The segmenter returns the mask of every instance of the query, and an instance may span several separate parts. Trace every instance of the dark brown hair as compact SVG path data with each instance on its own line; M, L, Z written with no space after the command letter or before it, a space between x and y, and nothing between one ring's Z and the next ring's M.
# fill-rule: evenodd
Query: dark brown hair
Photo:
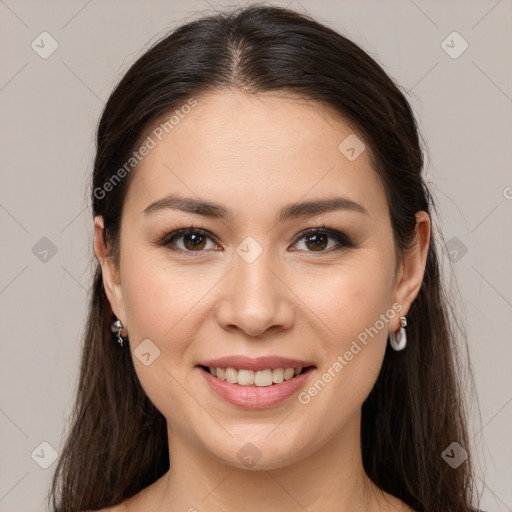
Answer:
M106 238L115 259L124 198L134 171L113 182L114 174L127 163L149 129L164 116L201 94L234 87L251 94L275 91L290 93L329 107L348 121L371 151L374 169L383 183L387 197L397 255L403 254L413 240L418 210L430 213L434 203L422 176L423 158L416 121L404 94L374 59L350 40L312 18L284 8L255 5L208 16L181 25L156 43L132 65L110 96L99 123L92 187L93 214L104 217ZM433 228L422 286L408 313L408 348L400 353L387 349L379 378L363 405L361 443L364 468L374 483L420 512L467 512L472 510L473 488L471 457L454 470L440 454L455 441L469 452L462 384L459 375L455 330L441 282ZM77 512L115 505L134 495L164 474L169 468L166 420L145 395L136 375L130 353L111 340L112 311L106 297L99 263L94 278L85 336L77 397L70 430L55 473L49 500L54 511Z

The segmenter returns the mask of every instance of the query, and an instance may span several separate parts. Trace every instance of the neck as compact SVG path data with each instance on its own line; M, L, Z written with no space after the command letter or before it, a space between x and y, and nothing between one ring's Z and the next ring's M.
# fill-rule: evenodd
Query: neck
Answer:
M309 454L283 467L257 469L258 463L252 469L236 467L223 461L174 431L169 431L170 470L149 488L143 500L135 510L156 510L197 512L201 510L243 510L247 512L281 512L285 510L307 510L311 512L330 510L338 512L369 512L389 510L406 510L397 499L382 492L369 479L363 469L360 445L360 417L341 432L336 434L329 442L322 446L309 445Z

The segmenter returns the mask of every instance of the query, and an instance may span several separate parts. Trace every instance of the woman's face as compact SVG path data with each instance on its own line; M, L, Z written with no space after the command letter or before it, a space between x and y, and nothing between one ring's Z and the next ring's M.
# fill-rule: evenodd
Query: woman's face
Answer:
M399 316L406 313L422 280L423 264L419 256L412 260L409 268L397 264L386 196L369 161L369 148L363 149L348 124L317 104L269 94L251 96L230 90L198 97L196 107L180 110L179 121L148 133L155 143L136 169L124 205L120 235L120 271L101 258L107 292L114 311L127 328L136 372L147 395L167 419L170 436L226 463L243 468L258 462L258 468L282 467L315 452L339 437L358 434L361 406L373 386L383 361L388 332L399 329ZM254 376L262 386L233 383L207 373L201 366L220 358L235 358L218 366L261 372L227 370L225 378L249 383ZM292 378L282 368L307 366L309 371ZM101 219L97 219L96 248L100 247ZM193 227L189 233L171 233Z

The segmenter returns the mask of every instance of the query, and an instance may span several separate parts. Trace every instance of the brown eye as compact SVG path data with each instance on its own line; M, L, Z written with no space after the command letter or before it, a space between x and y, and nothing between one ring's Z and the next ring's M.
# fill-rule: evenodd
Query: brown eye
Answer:
M324 249L328 246L329 236L323 233L318 233L316 234L309 235L305 238L308 249L315 251L319 249Z
M321 228L316 228L318 229L309 230L301 235L297 240L297 242L304 240L305 242L306 251L311 252L332 252L345 247L354 247L354 245L350 239L344 234L334 230ZM334 240L333 244L329 245L329 239Z
M184 241L184 245L186 249L191 250L199 250L203 249L205 245L206 237L201 234L191 233L189 234L181 235Z
M174 231L164 236L158 244L158 245L167 247L172 250L188 253L199 253L204 252L209 249L215 249L219 247L213 237L204 230L191 227ZM301 234L296 240L295 245L304 240L305 249L298 249L304 252L327 253L335 252L344 248L355 247L355 244L344 234L335 230L323 228L311 229ZM207 246L210 240L211 245Z
M207 248L213 248L217 246L214 242L211 247L207 247L209 239L213 242L213 238L204 231L196 228L188 228L175 231L165 236L160 243L160 245L167 246L173 250L180 250L186 252L202 252Z

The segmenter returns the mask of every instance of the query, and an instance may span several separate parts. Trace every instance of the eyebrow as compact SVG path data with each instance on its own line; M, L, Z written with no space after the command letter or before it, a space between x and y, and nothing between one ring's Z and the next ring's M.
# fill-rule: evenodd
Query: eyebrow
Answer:
M234 215L233 211L219 204L189 197L183 197L176 195L170 195L170 196L154 201L145 208L143 212L146 215L164 209L173 209L202 216L227 220L232 219ZM339 197L330 198L287 204L278 212L278 221L283 222L293 219L302 217L318 215L326 212L341 210L352 211L368 215L368 211L363 206L356 202L347 198Z

